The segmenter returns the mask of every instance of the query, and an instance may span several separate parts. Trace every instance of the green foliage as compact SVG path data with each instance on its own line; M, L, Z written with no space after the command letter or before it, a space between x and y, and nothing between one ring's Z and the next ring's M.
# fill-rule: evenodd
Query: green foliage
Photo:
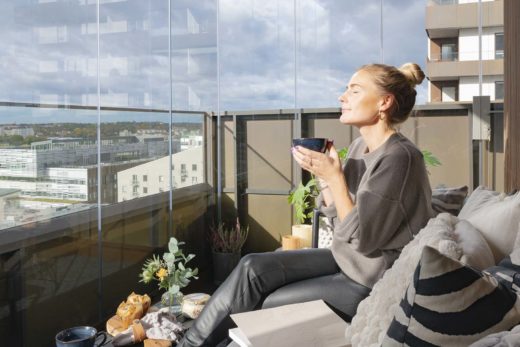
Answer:
M225 225L225 223L221 223L217 226L210 227L209 238L212 248L214 252L228 253L240 253L241 249L247 238L249 231L249 226L241 227L240 223L237 217L235 226L228 228Z
M305 184L307 185L303 185L301 181L298 186L294 191L289 194L288 201L295 209L297 223L301 224L305 222L305 220L312 217L312 210L315 206L315 198L319 193L316 180L314 177Z
M154 280L158 282L159 289L166 289L172 295L176 294L190 283L190 278L198 279L198 268L189 268L185 265L194 258L195 254L184 255L180 247L185 242L178 242L176 238L171 237L168 246L169 252L164 252L162 259L154 254L151 259L146 260L140 275L140 282L149 283Z
M341 148L338 152L339 157L341 161L345 161L346 160L348 156L348 152L349 148L347 147Z
M438 158L433 155L430 151L426 150L422 150L423 158L426 166L429 167L434 167L442 165Z

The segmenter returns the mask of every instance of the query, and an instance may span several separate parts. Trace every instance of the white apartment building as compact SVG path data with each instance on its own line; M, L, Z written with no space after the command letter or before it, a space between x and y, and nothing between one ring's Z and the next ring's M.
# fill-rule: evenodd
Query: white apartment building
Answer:
M482 21L481 49L479 53L479 29L478 0L430 0L426 9L426 29L428 36L428 59L426 69L426 74L429 80L428 87L428 102L452 102L463 101L472 102L474 96L479 95L479 55L482 60L482 95L489 95L491 100L503 100L504 89L503 66L504 45L503 26L503 0L483 0L481 5Z
M97 144L83 144L78 140L63 139L44 141L33 144L32 149L0 149L0 188L20 190L20 197L25 198L33 198L63 200L83 202L97 202ZM101 168L102 186L102 203L112 203L117 201L117 171L124 170L162 156L168 152L168 142L155 140L140 142L134 137L104 140L101 149L101 159L103 163Z
M0 126L0 136L5 135L9 136L18 135L24 137L24 138L28 136L34 136L34 130L32 127L22 126L12 126L6 125L8 126Z
M172 155L172 166L170 172L169 165L169 156L148 162L117 173L117 196L119 202L167 191L170 189L169 175L172 174L172 188L176 189L204 182L203 146L191 148Z

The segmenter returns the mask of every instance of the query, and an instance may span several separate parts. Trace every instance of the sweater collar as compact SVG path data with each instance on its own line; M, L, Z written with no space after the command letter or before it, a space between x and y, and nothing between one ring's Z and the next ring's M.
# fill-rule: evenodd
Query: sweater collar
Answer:
M365 142L365 147L363 157L366 167L370 166L379 158L381 154L385 153L390 146L401 139L404 136L397 132L392 134L388 139L375 150L371 152L366 152L368 151L368 147Z

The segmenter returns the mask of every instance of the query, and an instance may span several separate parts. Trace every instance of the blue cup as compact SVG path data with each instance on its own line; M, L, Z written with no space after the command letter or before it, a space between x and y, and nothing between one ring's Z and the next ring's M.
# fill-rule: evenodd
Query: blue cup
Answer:
M98 332L94 327L86 326L80 326L76 327L70 328L60 331L56 336L55 339L57 347L98 347L104 345L106 341L107 337L106 332ZM102 340L96 345L96 341L99 336L103 336Z
M331 144L332 142L325 138L298 138L292 140L293 147L299 146L315 151L323 153L327 150L330 141Z

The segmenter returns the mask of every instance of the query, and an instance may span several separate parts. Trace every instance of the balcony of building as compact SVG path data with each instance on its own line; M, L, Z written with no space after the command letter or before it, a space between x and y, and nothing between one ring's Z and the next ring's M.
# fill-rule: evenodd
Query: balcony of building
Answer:
M429 0L426 7L425 20L425 28L430 39L450 37L457 37L460 31L466 29L472 29L478 27L479 19L478 1L455 1ZM482 27L486 28L491 27L501 27L504 25L503 8L503 0L494 0L492 1L482 1Z
M499 59L485 60L480 61L478 60L469 60L463 61L453 59L459 55L454 54L446 57L446 59L442 59L442 55L438 61L434 57L426 62L426 72L431 81L435 81L459 78L462 77L479 76L480 64L482 65L482 76L502 76L504 73L504 69L503 60Z

